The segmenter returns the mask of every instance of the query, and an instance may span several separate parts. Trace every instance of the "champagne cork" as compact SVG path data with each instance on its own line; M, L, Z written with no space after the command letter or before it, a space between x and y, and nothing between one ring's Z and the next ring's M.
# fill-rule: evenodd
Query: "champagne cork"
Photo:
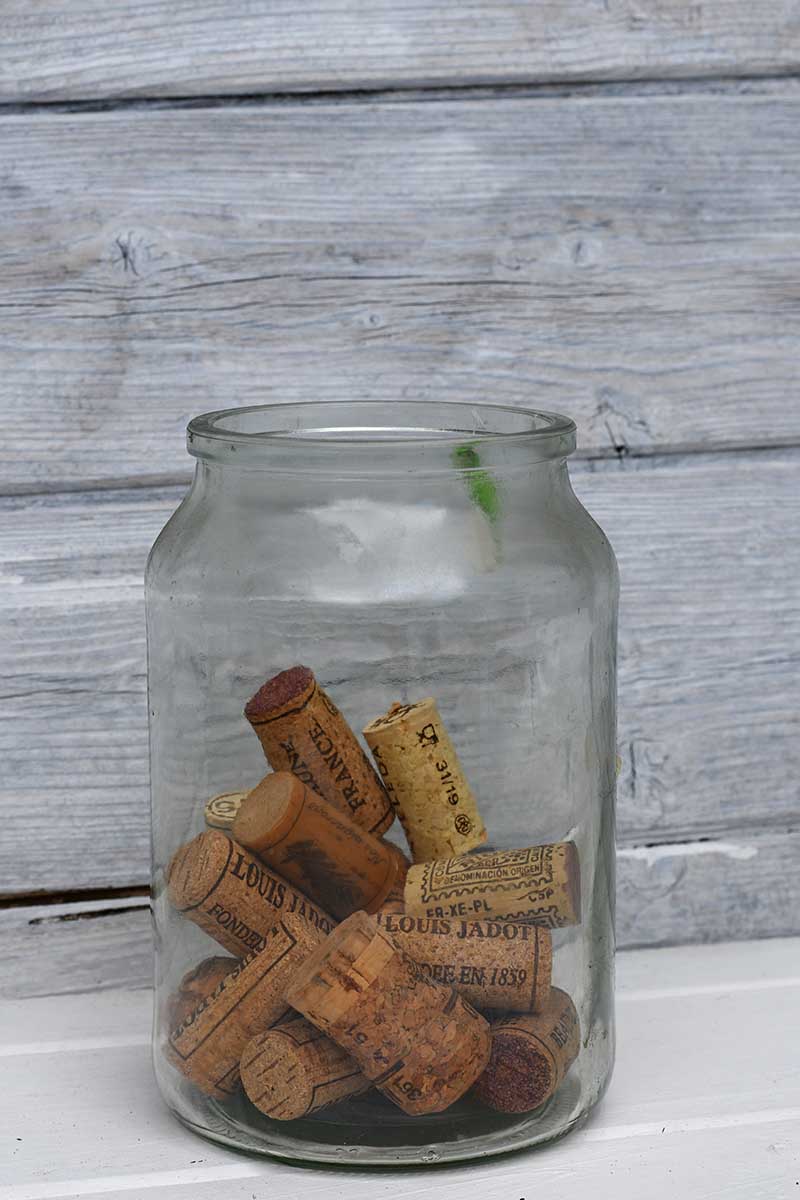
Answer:
M288 771L268 774L249 794L240 809L233 830L234 837L339 919L359 909L371 912L381 905L397 881L402 863L385 842L359 827L349 816L312 791Z
M220 831L210 830L201 834L176 852L167 869L167 894L172 905L214 938L226 949L238 956L261 949L277 918L285 914L296 915L314 933L325 935L335 926L330 916L249 852Z
M552 942L549 930L535 925L475 919L432 918L406 915L397 905L389 904L376 913L377 924L417 965L426 976L436 982L452 986L476 1008L524 1012L539 1011L549 999L552 961Z
M285 990L291 977L319 942L321 935L314 933L300 918L284 915L268 932L263 949L247 957L206 996L186 1019L171 1032L166 1047L166 1054L170 1062L207 1095L219 1098L229 1096L235 1091L239 1081L239 1063L243 1049L251 1038L274 1023L286 1011Z
M508 1113L528 1112L543 1104L558 1088L580 1049L580 1027L577 1013L571 998L561 990L553 988L547 1005L541 1013L503 1017L492 1024L492 1048L489 1064L473 1090L476 1097L493 1109Z
M239 960L229 956L208 957L184 975L175 991L170 997L167 1004L167 1025L171 1029L181 1024L207 995L214 990L224 978L239 966Z
M365 1076L410 1116L442 1111L461 1097L481 1073L488 1061L490 1042L488 1023L453 989L428 981L416 965L378 926L375 918L358 911L345 920L300 968L286 994L287 1001L354 1057Z
M580 923L580 876L577 850L573 843L567 842L515 850L487 852L412 866L408 874L404 891L405 908L409 914L433 917L481 917L528 922L553 928Z
M434 700L430 698L408 705L394 705L387 714L376 719L363 731L392 803L396 808L407 837L415 864L450 857L464 853L485 842L487 835L475 799L465 778L453 745L443 725Z
M290 771L309 787L352 818L359 826L377 835L382 834L394 821L394 814L386 792L356 737L337 708L316 681L313 672L305 666L296 666L269 679L246 705L245 715L259 738L268 761L275 771Z
M326 1107L362 1093L371 1086L351 1056L304 1018L297 1017L252 1038L243 1049L240 1064L242 1084L249 1099L264 1114L276 1120L291 1120L310 1115Z
M205 804L204 814L206 825L211 828L227 830L232 828L237 814L242 802L247 795L247 791L234 791L215 796Z

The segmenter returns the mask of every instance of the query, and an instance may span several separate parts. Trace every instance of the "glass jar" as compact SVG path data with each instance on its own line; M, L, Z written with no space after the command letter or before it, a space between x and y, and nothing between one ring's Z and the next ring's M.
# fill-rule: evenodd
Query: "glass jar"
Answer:
M153 547L146 576L156 948L155 1072L164 1099L180 1120L208 1138L246 1150L306 1161L404 1165L485 1156L554 1139L583 1120L607 1085L613 1060L616 563L609 543L572 492L565 460L575 445L575 424L562 416L490 405L359 402L281 404L200 415L188 427L188 450L197 460L194 483Z

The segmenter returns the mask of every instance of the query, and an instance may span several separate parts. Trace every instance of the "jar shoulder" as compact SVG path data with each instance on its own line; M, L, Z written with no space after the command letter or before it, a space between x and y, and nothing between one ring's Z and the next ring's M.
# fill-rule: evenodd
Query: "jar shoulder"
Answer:
M228 492L210 487L207 479L196 480L154 543L146 569L147 593L214 590L218 593L330 595L352 599L453 599L470 587L488 595L512 585L525 588L534 576L537 588L549 572L552 588L579 599L597 588L613 598L618 588L617 562L607 536L575 495L565 470L553 487L538 494L521 487L506 490L498 516L493 521L467 501L464 489L451 489L435 500L404 490L396 495L295 494L265 482L263 488Z
M203 505L194 481L155 539L147 558L144 575L146 594L159 584L164 575L174 576L180 566L181 558L189 552L193 543L200 545Z
M619 568L615 552L607 535L598 522L574 493L570 483L569 496L565 507L569 514L568 520L574 531L573 539L576 552L587 557L595 570L608 576L618 590L619 583Z

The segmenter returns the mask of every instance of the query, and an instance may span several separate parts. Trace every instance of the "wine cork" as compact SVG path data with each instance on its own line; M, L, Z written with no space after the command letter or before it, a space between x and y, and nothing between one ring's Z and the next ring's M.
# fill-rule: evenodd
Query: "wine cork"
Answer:
M249 852L220 831L210 830L199 835L176 852L167 869L167 892L172 905L214 938L226 949L238 956L261 949L277 918L285 914L297 915L313 933L326 934L335 926L330 916Z
M291 1120L310 1115L326 1107L362 1093L372 1087L353 1058L303 1017L297 1017L250 1039L242 1052L240 1070L243 1087L249 1099L262 1112L275 1120Z
M170 997L167 1004L167 1023L169 1028L173 1029L184 1021L197 1006L200 1001L217 987L224 978L239 966L239 960L228 956L207 957L184 975L175 991Z
M387 714L376 719L363 731L390 798L401 820L415 864L462 854L485 842L487 835L475 800L433 699L429 698L409 705L394 705Z
M385 842L357 826L350 817L310 790L289 772L276 772L265 777L250 793L240 809L233 831L234 837L339 919L359 909L372 912L382 904L397 881L402 869L401 862Z
M231 829L242 802L247 795L247 791L235 791L217 795L207 802L204 811L205 822L208 827L226 830Z
M514 850L487 852L412 866L408 874L404 891L405 908L409 914L433 917L468 917L473 916L534 923L553 928L580 923L580 876L577 850L573 843L566 842Z
M402 905L403 901L405 882L411 863L399 847L388 841L382 842L397 861L397 874L383 904L391 902L396 902Z
M297 916L284 915L268 932L263 949L247 957L206 996L186 1019L171 1032L165 1050L168 1059L205 1094L218 1098L229 1096L235 1091L239 1081L239 1063L243 1049L251 1038L274 1023L286 1011L285 990L291 977L319 942L321 935L315 933Z
M539 1011L549 999L552 962L552 940L549 930L535 925L475 919L432 918L407 915L396 904L388 904L375 914L379 925L431 980L451 986L477 1008L524 1012Z
M296 666L269 679L246 705L245 715L259 738L268 761L275 771L290 771L311 789L348 814L362 828L380 836L391 824L395 817L389 799L375 771L357 739L340 712L316 681L313 672L305 666Z
M580 1029L578 1016L571 998L561 990L553 988L547 1005L541 1013L503 1017L492 1024L492 1048L489 1064L475 1086L474 1093L482 1102L499 1111L509 1113L528 1112L543 1104L558 1088L580 1049Z
M354 1057L366 1077L408 1114L417 1115L442 1111L462 1096L486 1066L490 1049L489 1024L453 989L431 982L378 926L375 918L358 911L345 920L300 968L286 994L287 1001Z

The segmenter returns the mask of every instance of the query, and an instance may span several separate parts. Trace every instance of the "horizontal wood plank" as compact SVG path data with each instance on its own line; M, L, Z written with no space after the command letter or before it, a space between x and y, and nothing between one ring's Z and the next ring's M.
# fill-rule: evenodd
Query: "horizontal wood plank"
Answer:
M5 961L0 995L7 999L89 992L100 989L129 987L151 987L153 975L153 948L151 919L147 899L132 897L112 898L102 901L0 908L0 951ZM109 1036L108 1030L96 1030L96 1036ZM23 1041L35 1040L30 1036L24 1036Z
M796 933L800 887L800 833L779 831L763 835L731 829L723 840L624 848L618 849L617 912L617 937L621 947L781 936Z
M728 837L728 831L791 828L800 814L797 792L800 616L796 594L800 549L792 533L800 519L800 452L771 452L576 464L573 476L577 492L608 532L619 558L623 587L621 622L619 834L623 845ZM0 529L0 604L9 631L0 649L6 682L0 713L5 818L0 860L3 890L14 893L142 884L147 879L149 859L144 636L141 577L148 546L179 498L179 490L141 490L6 499ZM652 938L670 941L680 933L654 919ZM762 903L781 905L768 888ZM703 859L689 864L702 875ZM709 929L719 917L708 912Z
M264 0L229 5L220 0L158 0L143 6L124 0L101 6L78 0L65 12L56 0L12 0L4 6L4 51L0 73L0 100L84 99L100 97L230 95L246 93L564 80L653 78L788 72L800 65L800 33L792 0L775 0L757 7L740 0L704 0L704 4L686 4L684 0L618 0L588 5L577 0L549 0L533 4L501 0L470 0L434 5L417 0L404 3L323 0L312 7Z
M752 834L733 830L725 841L688 843L640 849L623 848L618 851L617 941L620 949L736 939L781 937L796 932L800 895L800 876L796 868L800 851L800 833ZM136 896L96 901L0 908L0 951L4 965L0 996L8 1000L124 987L142 988L151 986L153 956L151 922L147 901ZM654 987L652 976L633 976L631 984L644 994ZM723 977L737 990L739 977L733 963ZM688 986L681 977L669 977L669 988L680 991ZM704 977L703 987L707 992L713 984L724 986L719 977ZM34 1040L14 1026L16 1040ZM110 1037L110 1030L97 1027L94 1036ZM798 974L796 961L785 974Z
M441 1200L526 1200L533 1178L557 1181L559 1200L582 1200L588 1194L613 1194L616 1200L640 1200L643 1194L663 1200L676 1196L722 1200L739 1189L762 1200L782 1200L792 1194L799 1171L796 1147L797 1107L744 1114L745 1120L731 1118L720 1127L710 1115L698 1122L612 1125L571 1134L570 1141L480 1164L436 1169L435 1190ZM0 1190L0 1200L78 1200L86 1194L97 1200L141 1200L217 1200L223 1190L227 1200L253 1200L259 1188L274 1200L296 1200L298 1181L296 1168L286 1164L245 1159L201 1142L162 1113L158 1122L163 1140L173 1151L169 1158L182 1166L153 1169L147 1160L128 1173L100 1175L84 1166L80 1176L57 1183L39 1182L40 1172L34 1167L34 1181ZM329 1171L304 1171L302 1200L416 1200L433 1188L430 1168L391 1174L363 1169L344 1173L339 1167L333 1180ZM137 1087L135 1100L147 1095L145 1078Z
M501 98L480 101L242 105L228 108L0 116L5 169L0 184L0 338L3 348L0 400L6 415L0 469L3 492L36 491L101 481L185 479L184 425L195 412L272 399L451 398L564 408L578 419L584 454L653 453L663 449L785 445L800 442L800 408L786 399L795 383L800 317L796 288L800 240L795 208L800 181L800 93L787 85L785 93Z

